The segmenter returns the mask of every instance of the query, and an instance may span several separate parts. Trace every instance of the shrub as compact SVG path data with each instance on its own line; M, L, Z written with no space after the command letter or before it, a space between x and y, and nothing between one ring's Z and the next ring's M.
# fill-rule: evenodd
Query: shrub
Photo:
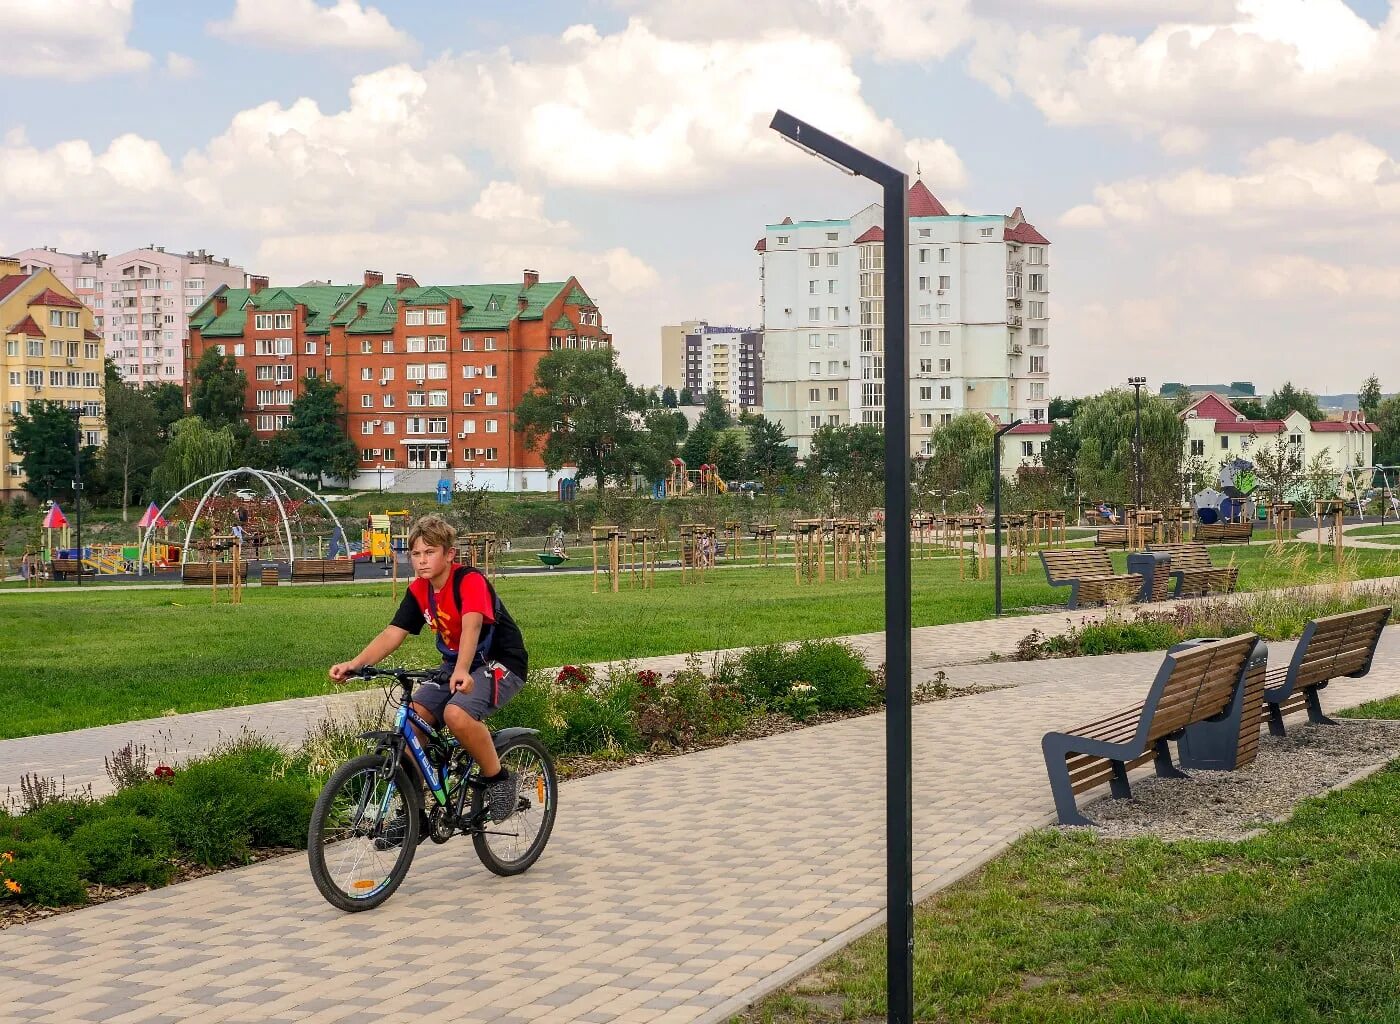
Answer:
M491 726L498 730L515 727L531 728L537 730L543 743L552 750L560 750L567 724L554 703L554 688L543 672L532 672L524 685L514 698L491 717Z
M738 660L740 690L755 707L775 708L795 678L788 674L787 653L782 645L767 645L751 648L741 654Z
M730 735L742 729L749 717L748 703L740 689L728 684L711 682L709 689L709 695L711 706L711 732L716 735Z
M169 831L161 822L129 814L112 814L83 825L74 832L70 841L71 850L86 863L91 881L112 885L134 882L161 885L168 881L171 870L168 860L172 847Z
M818 699L816 687L803 681L796 681L789 685L787 693L779 700L779 709L795 721L803 722L818 710Z
M266 781L249 778L233 758L193 762L177 774L170 785L171 790L164 807L166 820L178 848L198 863L213 867L246 861L252 840L252 816L258 801L258 791Z
M129 787L117 793L106 801L106 805L115 813L133 814L142 817L160 819L164 817L166 805L174 791L172 786L165 781L153 781Z
M152 779L149 762L149 756L146 746L129 742L104 759L106 774L117 792L132 786Z
M86 886L82 878L87 866L63 841L52 835L46 835L18 845L13 852L14 860L6 864L5 873L19 888L19 896L24 900L46 906L60 906L81 904L87 901Z
M632 688L622 684L604 687L575 689L571 687L554 690L553 703L563 726L558 742L558 752L586 754L607 750L633 751L640 748L640 739L632 712Z
M870 673L860 655L847 644L837 641L807 641L800 644L791 657L789 671L796 679L810 683L815 688L817 708L823 711L848 711L863 710L875 703L870 686Z
M250 832L253 845L257 847L291 847L305 849L311 813L317 796L303 779L283 778L263 783L261 791L254 803L250 820Z
M48 836L67 841L75 830L106 813L104 804L81 798L68 798L45 804L37 809L17 817L6 823L9 833L21 839L37 839Z

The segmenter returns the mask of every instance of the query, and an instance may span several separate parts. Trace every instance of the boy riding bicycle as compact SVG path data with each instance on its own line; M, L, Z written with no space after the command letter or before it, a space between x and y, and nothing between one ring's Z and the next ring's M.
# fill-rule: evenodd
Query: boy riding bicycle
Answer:
M331 666L328 676L338 684L359 667L374 665L399 648L409 634L419 635L425 623L433 627L443 660L438 681L422 684L412 695L412 708L431 725L444 724L479 765L494 821L503 821L515 810L518 800L519 777L501 764L484 720L509 701L524 686L529 658L520 631L485 576L476 569L455 564L456 530L438 515L420 518L409 533L408 545L415 576L390 624L353 659Z

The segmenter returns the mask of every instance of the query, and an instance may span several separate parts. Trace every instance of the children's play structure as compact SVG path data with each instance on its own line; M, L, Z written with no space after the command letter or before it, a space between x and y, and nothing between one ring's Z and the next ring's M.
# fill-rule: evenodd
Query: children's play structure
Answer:
M653 483L653 498L670 498L696 494L708 496L726 493L729 485L720 477L718 467L710 464L701 464L698 469L690 470L681 458L672 458L670 474Z

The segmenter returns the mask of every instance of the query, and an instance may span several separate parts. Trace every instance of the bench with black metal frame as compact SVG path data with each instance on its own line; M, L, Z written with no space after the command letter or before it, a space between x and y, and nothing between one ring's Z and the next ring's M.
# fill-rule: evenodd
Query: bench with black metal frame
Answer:
M1053 587L1070 586L1069 609L1075 609L1084 604L1101 604L1116 600L1135 598L1140 593L1144 578L1138 573L1117 573L1106 550L1099 548L1084 549L1049 549L1039 552L1048 582Z
M289 583L311 582L336 582L353 580L355 562L350 559L323 559L304 558L294 560L291 564Z
M1264 697L1271 735L1286 736L1283 717L1305 708L1311 724L1337 724L1322 712L1318 692L1338 677L1360 678L1369 672L1383 630L1391 616L1391 606L1379 606L1320 618L1308 623L1288 664L1270 672L1266 676Z
M1239 567L1234 565L1226 566L1213 565L1207 546L1198 542L1148 544L1149 552L1169 554L1171 560L1169 575L1175 582L1173 597L1204 595L1208 593L1234 593L1238 582Z
M1242 543L1251 541L1253 532L1253 521L1246 521L1238 523L1229 522L1205 523L1196 523L1192 535L1193 541L1203 543L1215 542L1224 543Z

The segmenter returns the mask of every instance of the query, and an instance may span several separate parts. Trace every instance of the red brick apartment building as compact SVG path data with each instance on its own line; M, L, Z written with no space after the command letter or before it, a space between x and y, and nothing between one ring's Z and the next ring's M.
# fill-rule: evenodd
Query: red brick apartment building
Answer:
M443 476L503 490L546 490L556 482L514 429L513 410L533 380L538 361L551 350L606 346L612 344L596 306L574 277L561 282L540 282L537 272L527 270L518 284L421 286L408 274L387 285L381 273L367 270L362 285L270 286L266 278L250 277L248 289L221 288L191 315L187 379L208 346L232 355L249 380L243 415L259 436L268 437L290 422L290 406L308 378L323 377L341 385L350 436L361 450L360 474L352 487L428 491Z

